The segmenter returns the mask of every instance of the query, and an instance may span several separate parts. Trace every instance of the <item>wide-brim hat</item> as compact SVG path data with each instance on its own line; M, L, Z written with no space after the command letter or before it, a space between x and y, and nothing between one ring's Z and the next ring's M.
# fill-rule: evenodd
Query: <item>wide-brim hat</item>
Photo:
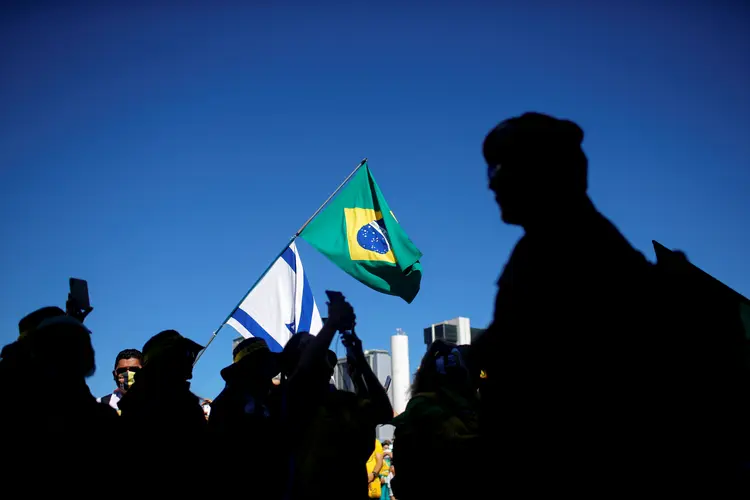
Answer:
M261 363L264 371L263 376L267 376L269 380L281 372L280 353L271 352L268 345L264 339L253 337L242 340L233 350L233 363L221 371L221 375L225 379L237 376L242 372L249 369L255 363Z
M142 350L144 367L167 354L174 354L178 352L184 353L187 357L191 357L195 358L205 347L192 340L183 336L178 332L174 330L165 330L154 336L145 343Z

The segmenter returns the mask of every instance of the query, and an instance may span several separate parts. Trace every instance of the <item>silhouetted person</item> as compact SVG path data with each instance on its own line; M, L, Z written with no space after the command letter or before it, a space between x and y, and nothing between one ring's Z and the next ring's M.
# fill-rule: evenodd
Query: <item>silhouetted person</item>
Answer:
M209 422L209 429L215 433L231 436L256 425L266 425L271 416L268 403L273 377L280 372L278 354L270 351L265 340L258 338L248 338L239 343L233 351L234 364L222 369L221 374L227 385L213 402ZM259 434L267 434L258 429L252 431Z
M99 450L101 438L117 431L117 416L114 410L96 402L84 380L95 372L94 350L91 343L90 332L79 320L67 315L57 308L43 308L20 321L21 337L11 352L4 350L2 364L11 360L16 364L12 373L2 374L18 376L14 383L4 379L4 396L16 398L3 401L3 454L11 460L6 463L6 487L15 482L21 483L25 493L53 488L58 494L78 489L82 469L86 469L97 478L102 471L101 463L92 459ZM74 450L78 458L59 461L53 459L65 450ZM39 482L40 474L46 478Z
M482 381L483 431L488 439L491 469L505 471L503 486L548 487L559 493L565 491L577 492L604 484L637 488L652 481L665 482L677 458L674 437L668 432L672 422L665 408L670 407L668 342L655 311L651 292L652 266L594 206L587 194L587 159L581 147L583 132L575 123L536 113L527 113L500 123L484 140L483 152L488 168L488 183L495 195L504 223L521 226L525 233L512 252L499 280L493 323L474 346L488 377Z
M17 408L26 408L39 398L35 393L43 377L35 363L35 358L32 354L29 334L36 330L40 323L47 319L66 315L60 307L43 307L29 314L19 321L19 336L16 341L5 346L0 353L0 415L1 429L19 429L20 434L27 424L30 428L34 425L18 412Z
M393 415L384 390L374 375L365 373L364 367L359 367L369 393L359 395L335 389L330 383L336 363L336 356L328 347L336 331L352 331L356 320L352 306L343 299L329 303L328 319L316 337L306 333L298 333L289 340L282 353L282 390L284 394L282 407L287 445L290 455L289 470L284 499L324 499L328 500L366 498L368 482L366 463L372 453L376 426L387 422ZM355 356L359 365L364 357L361 352ZM353 352L362 346L359 342Z
M372 444L377 426L390 422L393 415L393 409L385 389L376 376L369 364L364 353L361 341L353 330L342 335L341 339L347 353L347 369L355 389L356 400L352 400L351 406L357 410L354 414L355 418L359 419L362 427L356 448L352 446L351 451L351 460L355 460L355 453L359 455L359 440L364 451L365 438L369 437ZM371 457L367 460L365 469L370 493L380 490L379 484L380 480L379 473L383 465L382 446L379 453L371 451ZM336 391L343 397L349 397L346 391ZM370 461L375 458L375 462ZM371 465L373 470L369 470Z
M286 457L283 452L279 408L274 408L270 400L273 379L280 371L279 354L270 351L265 340L258 338L248 338L239 343L233 351L233 363L220 372L226 383L225 389L212 402L208 425L211 439L216 446L216 455L209 460L219 480L222 473L236 465L238 449L245 449L243 467L252 470L265 499L279 498L283 492L283 485ZM235 491L236 484L232 482L215 485L228 495ZM248 442L253 443L246 448Z
M430 345L415 376L407 409L393 419L394 437L399 443L398 454L393 457L393 464L400 472L391 481L394 497L404 500L421 499L446 499L491 497L474 479L481 469L482 460L479 437L477 386L479 371L472 366L469 360L468 346L458 346L441 340L437 340ZM436 477L435 470L436 459L446 465L446 474Z
M106 404L116 410L119 410L118 404L120 399L124 396L135 381L135 375L142 367L143 356L139 350L133 349L126 349L117 354L114 367L112 374L117 387L111 394L98 399L98 402Z
M128 436L148 447L149 452L141 457L139 467L144 475L159 474L165 471L186 474L190 474L190 468L199 468L196 444L204 442L207 423L198 397L191 393L188 380L192 378L192 367L197 355L204 347L172 330L166 330L152 337L143 347L143 368L135 375L135 383L119 402L121 418Z
M336 361L335 353L326 349L310 357L316 346L325 346L325 339L333 336L336 330L329 325L337 321L335 317L327 320L329 327L324 326L319 334L325 337L317 338L307 332L300 332L292 336L281 353L281 385L273 392L280 397L278 404L282 419L286 465L284 490L282 496L285 500L326 498L332 490L329 485L336 484L337 488L332 491L351 490L347 486L351 481L345 476L342 485L337 482L338 478L345 475L338 470L332 470L328 462L329 454L339 452L343 441L350 438L349 429L337 426L341 421L339 408L330 409L330 396L338 391L330 385L330 379L334 372ZM315 425L326 416L328 420L323 426ZM350 470L350 463L340 462L346 471ZM321 468L325 468L327 472L321 477ZM332 432L336 437L330 439Z
M678 251L670 251L656 243L657 267L663 280L662 305L669 307L680 335L680 342L675 344L673 356L682 361L683 382L671 391L679 389L685 394L686 405L682 417L691 448L688 455L696 470L695 474L710 477L712 485L720 484L729 486L734 482L745 485L750 495L750 431L747 424L750 419L750 338L742 322L741 305L750 303L742 296L689 262L685 254Z

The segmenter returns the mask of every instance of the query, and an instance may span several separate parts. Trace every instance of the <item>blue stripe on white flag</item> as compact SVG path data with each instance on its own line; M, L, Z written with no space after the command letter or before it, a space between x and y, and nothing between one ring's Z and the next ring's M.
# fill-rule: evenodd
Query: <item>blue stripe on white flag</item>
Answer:
M322 326L322 321L296 246L293 242L271 266L263 277L256 285L233 313L226 324L234 328L244 337L256 337L264 339L272 351L279 352L294 333L305 331L316 335Z
M296 273L296 256L294 252L291 247L287 247L285 251L282 253L281 258L292 268L292 272Z
M304 279L302 301L301 306L300 321L298 326L296 332L310 332L313 313L313 309L315 308L315 304L314 299L310 285L306 275L302 278Z
M277 340L272 337L268 332L249 315L244 310L237 308L232 315L232 318L242 325L253 337L260 338L266 341L270 350L273 352L282 352L282 347Z

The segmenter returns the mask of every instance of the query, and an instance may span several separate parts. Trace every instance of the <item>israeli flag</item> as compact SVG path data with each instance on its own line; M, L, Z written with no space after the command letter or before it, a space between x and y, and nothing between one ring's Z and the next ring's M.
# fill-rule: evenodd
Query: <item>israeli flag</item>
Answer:
M304 272L298 250L293 242L273 264L265 275L250 292L226 322L245 338L255 337L264 339L272 352L280 352L291 336L298 332L307 332L316 335L322 327L322 320L313 296L309 282Z

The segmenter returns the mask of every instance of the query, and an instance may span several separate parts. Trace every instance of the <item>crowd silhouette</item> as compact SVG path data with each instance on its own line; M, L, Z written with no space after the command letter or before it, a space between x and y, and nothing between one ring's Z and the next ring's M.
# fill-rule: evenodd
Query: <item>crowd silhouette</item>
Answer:
M489 187L495 195L504 222L525 229L499 278L493 322L470 347L437 340L429 347L416 373L406 411L395 416L386 392L368 364L355 330L356 312L341 294L329 296L327 319L319 332L297 332L279 354L271 352L263 339L247 338L233 350L233 363L220 371L226 387L212 403L208 418L190 387L193 365L203 347L171 329L154 335L140 350L126 349L117 356L112 374L117 388L112 394L95 400L85 381L95 370L94 352L83 313L45 306L19 320L19 339L3 348L0 361L0 391L4 489L19 494L75 492L135 484L142 493L233 495L274 500L384 498L397 500L518 497L546 494L609 495L721 491L720 499L747 493L750 468L748 339L733 299L693 279L684 255L649 263L595 207L587 193L588 162L582 148L583 132L575 123L535 112L504 120L487 135L483 148ZM338 390L330 383L337 356L328 348L340 332L355 392ZM395 426L393 443L377 443L376 427L390 423Z

